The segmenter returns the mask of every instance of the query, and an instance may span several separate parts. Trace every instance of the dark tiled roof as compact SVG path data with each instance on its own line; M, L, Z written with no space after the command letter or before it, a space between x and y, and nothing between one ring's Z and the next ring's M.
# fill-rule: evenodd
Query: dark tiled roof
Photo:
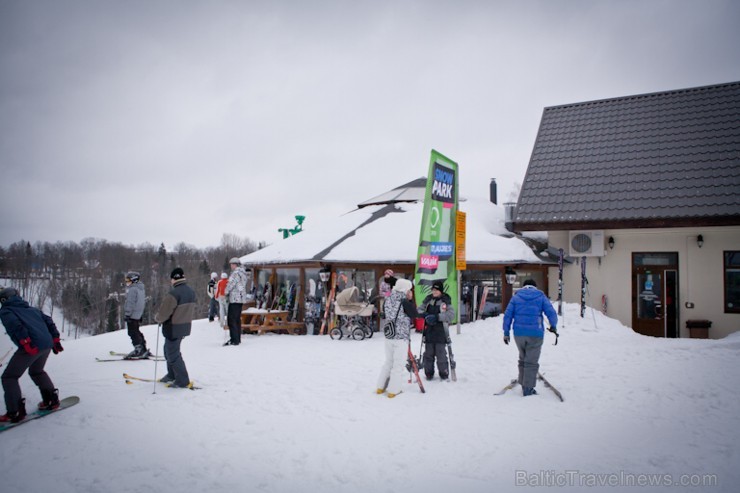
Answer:
M545 108L514 218L516 230L579 229L618 227L663 227L707 224L740 224L740 82L724 84Z

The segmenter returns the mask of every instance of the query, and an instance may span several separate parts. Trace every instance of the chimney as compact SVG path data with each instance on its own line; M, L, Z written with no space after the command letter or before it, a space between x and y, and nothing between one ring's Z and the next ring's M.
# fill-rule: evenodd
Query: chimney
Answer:
M508 232L513 232L513 227L515 211L517 203L513 202L507 202L503 204L505 213L505 227Z
M491 178L490 184L489 188L490 200L493 204L497 204L497 189L496 180L495 178Z

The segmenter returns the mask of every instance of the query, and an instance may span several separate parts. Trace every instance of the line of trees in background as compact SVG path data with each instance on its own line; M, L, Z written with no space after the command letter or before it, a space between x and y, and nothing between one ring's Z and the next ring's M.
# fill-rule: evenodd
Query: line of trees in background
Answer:
M206 290L211 272L229 272L229 258L245 255L265 246L232 234L223 234L220 246L202 249L183 243L178 244L169 252L162 243L157 247L149 243L133 246L88 237L80 242L39 242L17 241L6 248L0 247L0 284L16 288L25 300L52 316L60 329L77 338L84 332L92 335L124 328L123 309L125 298L124 276L130 271L138 272L146 288L147 302L142 324L154 323L153 316L161 300L170 288L169 274L176 267L183 267L189 284L197 294L197 317L206 316L209 300Z

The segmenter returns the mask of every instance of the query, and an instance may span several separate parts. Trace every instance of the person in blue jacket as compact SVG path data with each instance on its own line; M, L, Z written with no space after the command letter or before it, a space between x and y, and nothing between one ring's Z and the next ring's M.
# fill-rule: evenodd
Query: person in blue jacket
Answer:
M513 322L514 338L519 351L518 370L518 382L522 387L524 396L537 394L535 388L539 364L539 359L544 338L543 314L548 318L550 325L549 331L557 335L557 314L550 301L543 292L537 289L535 281L530 278L523 282L523 287L513 297L505 310L503 325L504 335L503 342L508 345L510 341L510 332Z
M7 414L0 416L0 422L18 422L24 419L26 415L25 403L19 383L20 378L27 369L33 382L41 389L42 401L38 405L38 410L52 410L59 407L58 392L44 368L49 355L53 351L55 355L64 350L60 341L60 335L52 319L38 309L31 306L21 298L15 288L0 288L0 319L12 341L18 348L9 361L7 367L1 376Z

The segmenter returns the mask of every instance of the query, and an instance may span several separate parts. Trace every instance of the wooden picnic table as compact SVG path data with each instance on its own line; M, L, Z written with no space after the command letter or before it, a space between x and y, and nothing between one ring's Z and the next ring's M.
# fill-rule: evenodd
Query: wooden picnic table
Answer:
M243 333L257 333L257 335L261 335L269 331L283 331L295 335L300 333L305 327L302 322L291 322L287 320L290 312L286 310L272 310L253 308L249 308L241 312L241 327Z

